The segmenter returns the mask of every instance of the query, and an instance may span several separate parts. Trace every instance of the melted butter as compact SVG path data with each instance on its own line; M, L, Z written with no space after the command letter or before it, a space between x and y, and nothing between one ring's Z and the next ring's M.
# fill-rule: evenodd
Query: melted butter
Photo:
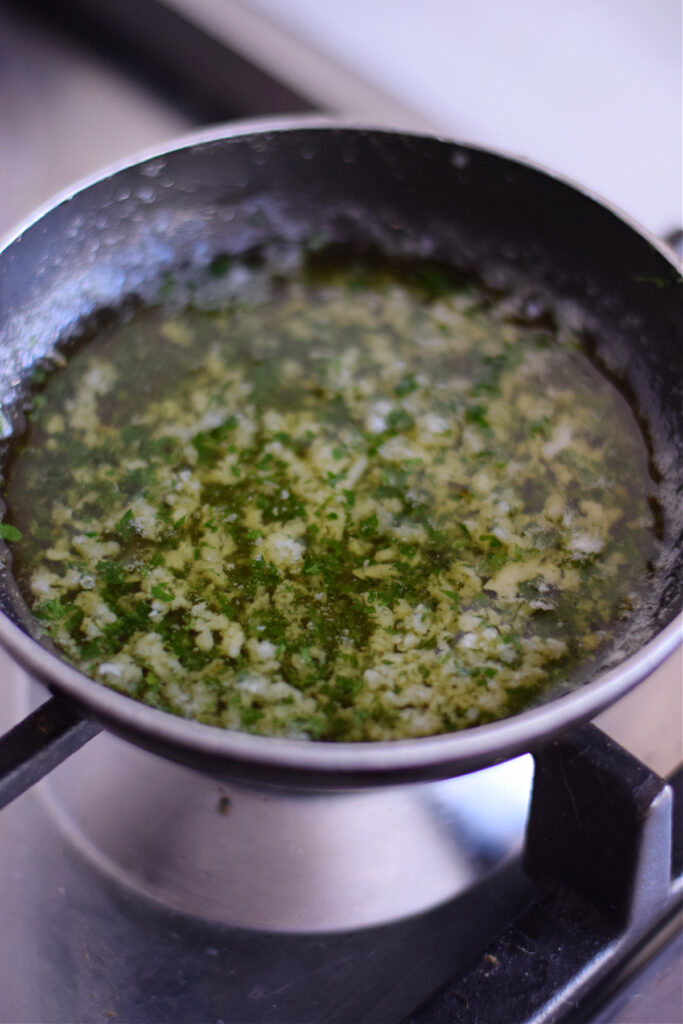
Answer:
M206 311L147 309L102 331L50 377L35 403L27 433L10 467L7 496L11 517L25 538L14 546L16 572L33 613L65 657L98 681L167 711L226 728L324 740L376 740L420 736L459 729L515 713L582 673L627 621L655 546L645 445L621 396L594 368L575 340L545 326L516 323L506 303L473 286L452 287L422 276L367 269L302 275L289 281L261 276L251 299Z

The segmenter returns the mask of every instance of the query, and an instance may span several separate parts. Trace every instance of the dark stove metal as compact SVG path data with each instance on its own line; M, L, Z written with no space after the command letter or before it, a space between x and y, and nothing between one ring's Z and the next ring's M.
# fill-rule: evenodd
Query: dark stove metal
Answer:
M37 782L99 731L99 727L85 719L63 697L52 697L8 732L5 736L0 737L0 810Z
M656 953L679 927L683 893L683 834L680 827L683 769L679 769L670 786L594 727L585 726L538 753L526 843L525 868L539 885L539 894L532 904L487 947L478 960L406 1020L405 1024L454 1024L477 1019L490 1024L586 1023L639 957ZM679 1009L683 1017L683 990Z

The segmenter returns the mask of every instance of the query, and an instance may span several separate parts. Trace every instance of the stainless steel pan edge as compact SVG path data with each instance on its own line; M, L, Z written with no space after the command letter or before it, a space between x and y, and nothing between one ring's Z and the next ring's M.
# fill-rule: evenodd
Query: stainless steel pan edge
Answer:
M176 717L142 704L94 682L44 649L3 616L0 620L0 643L33 678L72 699L81 712L108 730L151 751L223 777L315 788L391 784L451 777L482 768L537 748L570 728L591 719L651 674L683 641L683 614L626 662L579 689L542 706L501 721L456 733L418 739L370 743L323 743L264 737L225 730Z
M141 704L91 681L47 651L4 616L0 616L0 643L33 677L72 699L84 714L110 730L150 750L223 776L310 787L372 785L442 777L477 769L531 749L595 715L649 675L683 641L683 616L678 615L655 637L624 662L576 691L513 718L454 734L413 740L362 744L330 744L268 738L227 731L180 719ZM302 118L232 125L195 133L108 169L58 197L21 228L14 241L56 207L93 185L143 161L165 156L176 151L260 132L285 132L300 128L384 131L371 125L307 117ZM610 212L634 231L675 268L669 250L617 211ZM607 205L555 174L552 178L610 209ZM529 162L515 160L518 165L540 170ZM413 135L415 141L434 137Z

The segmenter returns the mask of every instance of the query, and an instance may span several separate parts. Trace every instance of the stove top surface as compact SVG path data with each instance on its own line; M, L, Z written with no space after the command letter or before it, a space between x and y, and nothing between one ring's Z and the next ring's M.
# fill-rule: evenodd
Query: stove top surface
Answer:
M3 809L0 821L0 917L13 925L0 931L0 1021L6 1024L119 1020L124 1022L235 1021L252 1024L400 1024L434 1024L471 1021L473 1009L490 1024L562 1021L675 1021L681 1001L677 918L683 893L683 842L672 845L671 792L655 775L590 725L537 755L533 799L528 815L529 757L455 780L358 795L345 794L340 815L331 814L331 796L319 797L321 814L307 836L299 824L312 814L310 796L288 846L283 820L301 813L296 801L220 782L165 762L104 734L93 739L39 784ZM320 846L369 841L362 821L372 800L396 817L384 850L368 845L381 859L374 885L380 885L391 842L405 850L404 828L422 831L421 842L407 849L407 860L429 858L434 842L442 857L428 862L438 874L448 862L456 880L452 897L430 893L424 908L383 924L364 925L363 914L371 902L356 864L320 858ZM297 916L323 873L319 904L328 904L331 892L345 893L348 907L360 893L351 927L330 927L331 920ZM266 918L234 924L246 907L263 907L254 891L242 900L263 865L274 874ZM25 707L30 688L21 670L5 662L4 680L18 707ZM266 827L254 832L250 814L259 818L266 803ZM646 999L649 1016L629 1018ZM528 830L524 862L521 855L525 826ZM683 840L679 819L673 835Z

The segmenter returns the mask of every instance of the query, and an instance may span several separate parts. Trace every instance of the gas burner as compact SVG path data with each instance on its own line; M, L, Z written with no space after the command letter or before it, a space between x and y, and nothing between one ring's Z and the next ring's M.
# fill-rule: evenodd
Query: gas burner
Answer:
M370 791L315 794L223 783L102 734L91 740L29 793L2 811L4 874L0 886L2 917L19 925L3 937L0 958L4 1021L101 1020L160 1022L238 1020L255 1024L298 1024L309 1021L432 1024L471 1021L473 1009L486 1024L581 1020L635 962L659 948L674 932L683 892L680 816L682 772L668 785L593 726L584 726L535 754L535 772L529 756L453 780ZM18 774L7 769L8 752L25 760L27 730L56 710L48 704L4 737L0 799L16 793ZM13 667L14 691L22 704L34 704L41 691ZM61 723L58 743L74 745L85 734Z

